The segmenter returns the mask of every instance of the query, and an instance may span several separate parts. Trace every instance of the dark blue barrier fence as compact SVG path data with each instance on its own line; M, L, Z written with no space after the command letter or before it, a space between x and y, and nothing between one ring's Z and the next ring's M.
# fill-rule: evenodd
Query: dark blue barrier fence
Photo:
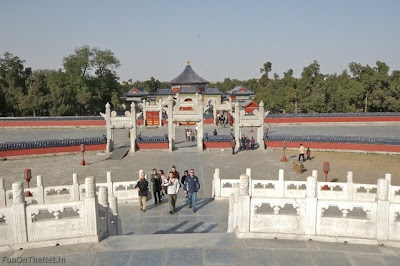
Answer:
M18 142L12 142L0 143L0 151L15 150L30 149L41 148L58 147L77 146L81 144L90 145L106 144L107 142L105 134L101 137L84 138L76 139L65 139L61 140L57 139L45 140L32 141Z
M60 116L56 117L0 117L0 121L52 121L57 120L55 121L72 120L104 120L104 118L100 116Z
M163 135L165 136L143 136L140 134L138 134L137 141L137 143L161 143L168 142L168 135L166 134Z
M315 135L306 136L286 135L279 135L271 134L264 136L264 140L270 141L274 141L301 142L308 142L331 143L339 143L362 144L368 144L389 145L400 145L400 139L384 138L369 137L353 136L337 136Z
M207 133L205 134L204 135L204 141L207 142L230 142L232 139L232 134L230 135L208 135Z

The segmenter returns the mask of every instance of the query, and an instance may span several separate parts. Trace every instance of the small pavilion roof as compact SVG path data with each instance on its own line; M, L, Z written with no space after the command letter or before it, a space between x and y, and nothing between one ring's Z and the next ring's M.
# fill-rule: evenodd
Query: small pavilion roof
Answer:
M133 88L129 90L129 91L124 94L124 97L137 97L146 96L150 94L142 88L138 88L134 87Z
M191 67L189 63L189 61L187 65L181 74L174 79L170 81L170 84L173 85L183 85L200 84L204 84L204 85L209 83L208 81L201 77L196 73L194 71Z
M231 95L254 95L254 92L247 89L243 86L237 86L232 89L226 92L226 94Z

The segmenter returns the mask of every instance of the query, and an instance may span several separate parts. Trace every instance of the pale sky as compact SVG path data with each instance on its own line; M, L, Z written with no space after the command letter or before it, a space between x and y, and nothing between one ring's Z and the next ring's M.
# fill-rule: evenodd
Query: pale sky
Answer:
M226 78L248 79L261 77L260 69L266 61L272 62L272 73L277 72L280 76L291 67L298 77L303 68L316 60L320 63L322 73L328 74L339 73L346 68L350 62L373 65L379 60L388 64L391 70L400 70L400 1L339 0L287 1L186 0L178 1L147 0L135 1L114 1L40 0L34 1L0 0L0 53L9 52L25 60L25 66L35 69L58 69L62 67L62 59L72 53L76 47L85 45L111 50L121 62L121 67L117 70L120 80L146 80L153 77L162 81L170 81L182 72L188 60L196 73L211 82L220 81Z

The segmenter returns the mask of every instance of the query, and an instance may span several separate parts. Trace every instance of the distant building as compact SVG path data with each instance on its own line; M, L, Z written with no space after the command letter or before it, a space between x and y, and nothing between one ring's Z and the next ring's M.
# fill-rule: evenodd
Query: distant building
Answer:
M203 98L204 106L209 106L215 104L221 104L225 95L223 93L219 88L208 88L207 86L209 82L197 74L192 68L189 61L182 73L172 80L170 82L170 88L158 88L156 92L150 94L142 89L138 88L133 88L124 94L121 98L128 102L142 102L144 98L149 101L159 101L159 99L164 99L171 95L183 102L184 101L190 101L195 97L196 93L202 94ZM234 101L239 101L243 102L254 97L254 93L241 86L239 86L225 93L226 95Z
M237 86L233 88L233 89L226 92L227 97L234 101L244 102L250 99L253 99L254 97L254 92L247 89L243 86Z

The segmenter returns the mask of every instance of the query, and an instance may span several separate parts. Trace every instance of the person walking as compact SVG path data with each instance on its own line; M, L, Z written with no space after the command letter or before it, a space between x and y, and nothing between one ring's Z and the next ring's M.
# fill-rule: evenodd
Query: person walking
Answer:
M214 129L213 134L215 137L218 133L217 132L217 129Z
M190 141L190 136L191 134L189 129L187 129L186 132L186 140L189 141Z
M180 178L180 177L179 173L176 169L175 165L173 165L171 169L171 171L174 175L174 176L178 181Z
M304 153L305 155L305 147L301 144L300 143L299 154L298 161L299 159L299 162L301 157L303 162L305 161Z
M189 175L186 179L186 182L184 187L185 195L188 195L189 207L190 208L192 208L194 214L195 213L197 212L196 206L196 203L197 193L200 188L200 184L199 179L198 177L194 175L194 170L192 169L189 170Z
M161 170L160 169L159 174L161 181L162 186L161 189L161 198L165 198L164 186L163 185L165 182L166 178L163 170Z
M306 151L307 158L305 159L307 160L311 160L311 151L309 147L308 147Z
M175 207L177 199L177 196L179 192L180 187L179 180L175 178L173 171L169 172L169 177L166 182L165 185L167 188L168 199L169 203L170 211L169 213L171 214L175 213Z
M246 139L245 135L243 133L241 140L241 145L242 143L241 148L241 150L244 150L245 149Z
M140 206L140 210L144 212L146 212L146 208L148 191L148 182L145 178L145 175L144 171L143 171L140 176L140 180L137 183L135 187L136 188L138 189L139 200Z
M251 145L251 150L254 150L255 146L255 141L254 137L251 137L250 143Z
M181 178L181 185L183 186L185 184L185 180L186 178L189 174L188 175L188 170L185 170L183 176Z
M230 142L232 149L232 155L236 154L235 153L235 149L236 143L235 137L233 137Z
M161 197L162 183L161 178L157 172L157 169L153 169L153 173L151 176L152 188L155 201L155 204L159 203L157 202L161 203Z

